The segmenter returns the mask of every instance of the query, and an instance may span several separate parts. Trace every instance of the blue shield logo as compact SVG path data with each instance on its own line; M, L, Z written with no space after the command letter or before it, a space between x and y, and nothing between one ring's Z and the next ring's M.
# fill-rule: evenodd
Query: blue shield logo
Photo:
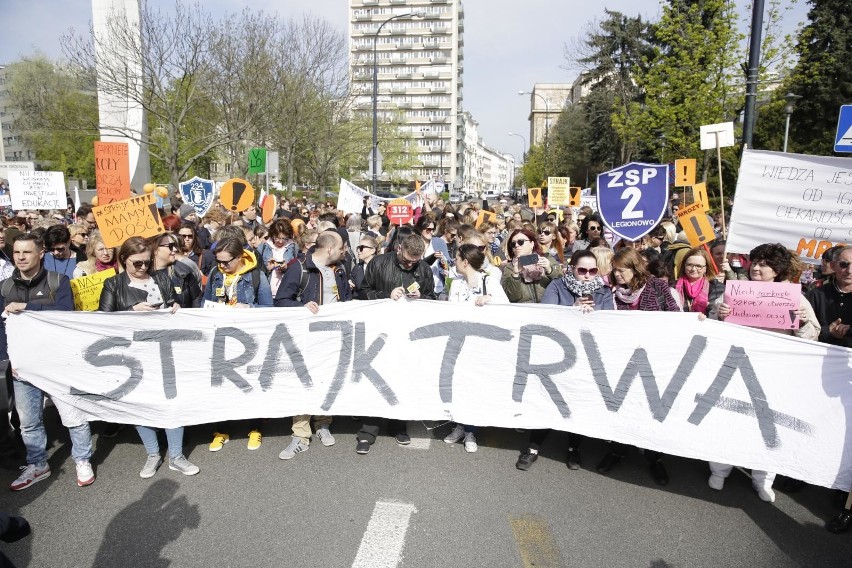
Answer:
M632 162L623 166L597 175L598 189L597 193L598 209L604 223L614 233L624 239L635 241L649 233L660 221L667 207L669 191L668 165L650 164Z
M189 180L179 184L180 191L184 202L192 206L199 218L203 217L212 207L214 199L214 181L201 178L196 176Z

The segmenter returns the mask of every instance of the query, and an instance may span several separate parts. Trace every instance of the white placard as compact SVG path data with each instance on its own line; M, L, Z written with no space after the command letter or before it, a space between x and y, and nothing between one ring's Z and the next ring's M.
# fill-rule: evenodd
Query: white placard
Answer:
M12 208L16 210L29 210L54 209L65 210L67 206L65 183L63 172L32 171L9 171L9 186L12 204Z
M850 350L718 321L698 321L694 313L601 311L586 315L574 308L532 304L465 306L433 301L381 301L326 304L316 316L301 307L245 310L180 309L175 315L163 312L139 313L23 312L6 320L10 358L19 376L59 399L80 408L90 420L167 427L263 417L283 417L303 414L384 417L408 420L453 420L470 425L564 430L671 454L776 472L822 486L848 489L852 480L852 436L848 436ZM45 361L44 345L50 345L50 362Z
M34 171L34 162L0 162L0 179L8 179L8 172L13 171Z
M702 150L713 149L717 148L717 133L718 135L718 143L719 147L727 147L735 145L734 129L733 122L722 123L700 126L700 147Z
M727 247L728 252L747 253L760 244L778 243L797 253L806 262L818 262L823 252L836 244L852 243L852 159L754 150L746 149L743 154L738 177L735 202L730 220Z

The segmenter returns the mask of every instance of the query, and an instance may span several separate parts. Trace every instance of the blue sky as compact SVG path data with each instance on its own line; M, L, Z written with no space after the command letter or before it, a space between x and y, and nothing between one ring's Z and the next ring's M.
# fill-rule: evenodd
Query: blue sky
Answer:
M465 42L464 109L470 111L479 123L479 132L486 144L520 158L523 144L519 138L507 136L510 131L528 136L529 96L518 96L518 90L531 90L535 83L571 83L578 72L565 69L564 45L580 35L590 21L601 17L605 8L653 20L661 13L659 0L609 0L605 1L551 0L464 0L465 16ZM91 0L0 0L0 19L3 23L0 45L0 63L10 62L37 50L55 59L61 56L59 37L70 28L84 32L91 22ZM289 18L298 18L307 12L326 19L345 34L348 21L348 0L207 0L199 3L213 15L238 11L247 6ZM783 24L790 31L806 19L807 7L804 0L798 0ZM172 6L174 0L149 0L153 5ZM736 0L741 12L746 13L747 0ZM748 58L745 49L742 55L743 62Z

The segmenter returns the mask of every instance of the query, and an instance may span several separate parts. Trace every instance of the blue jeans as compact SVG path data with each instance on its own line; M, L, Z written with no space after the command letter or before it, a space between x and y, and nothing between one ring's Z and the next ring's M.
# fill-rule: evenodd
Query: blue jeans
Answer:
M47 438L43 420L43 414L44 392L27 382L15 379L13 383L15 396L15 404L20 418L22 438L26 448L28 464L39 464L47 462ZM76 462L90 459L92 455L92 439L89 424L78 416L75 409L60 401L54 401L64 424L68 427L72 445L71 455Z
M136 429L142 441L148 455L160 455L160 450L157 435L157 430L146 426L138 426L137 424ZM168 446L169 457L172 459L182 456L182 444L184 428L179 426L179 428L165 429Z

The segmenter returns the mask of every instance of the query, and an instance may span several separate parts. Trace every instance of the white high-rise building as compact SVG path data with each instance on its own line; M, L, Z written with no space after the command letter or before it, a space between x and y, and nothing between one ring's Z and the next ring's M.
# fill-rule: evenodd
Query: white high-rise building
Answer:
M451 186L462 186L463 166L462 92L464 14L461 0L350 0L350 73L353 90L357 95L355 108L370 117L372 112L374 48L377 68L378 121L400 112L404 119L404 129L411 135L421 165L404 175L410 179L442 179Z

